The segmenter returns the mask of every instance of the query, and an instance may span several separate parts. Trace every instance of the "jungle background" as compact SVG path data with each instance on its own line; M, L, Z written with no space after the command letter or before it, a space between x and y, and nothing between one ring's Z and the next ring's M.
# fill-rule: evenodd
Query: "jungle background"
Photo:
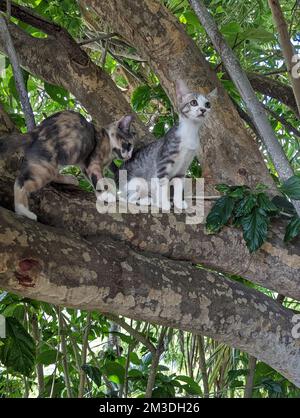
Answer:
M147 18L146 11L162 19L179 22L193 46L195 55L201 52L216 78L227 92L231 105L224 103L220 112L228 125L220 123L206 134L208 144L201 159L193 161L188 174L195 178L203 176L208 179L208 191L216 195L215 185L223 182L222 192L249 193L227 187L246 184L254 190L252 196L280 184L276 171L235 87L205 31L187 0L143 1L123 1L27 0L13 3L25 7L51 22L54 26L12 9L10 30L21 61L24 78L37 125L46 117L60 110L71 109L104 123L112 116L133 111L138 115L137 130L143 142L148 129L154 137L161 137L177 120L174 104L174 84L165 68L173 69L175 78L180 75L179 66L193 85L200 85L207 92L213 89L201 74L192 55L184 56L184 42L180 45L180 34L174 36L180 57L176 55L168 38L153 32L149 38L143 20ZM270 365L249 354L264 351L256 328L251 335L252 340L258 340L256 349L253 342L238 341L240 337L227 335L223 328L211 335L208 326L203 331L172 323L172 309L169 321L155 321L155 315L123 314L113 308L110 312L96 308L89 311L80 306L44 301L45 297L28 293L2 285L0 312L6 319L7 337L0 340L0 397L227 397L300 397L300 389ZM168 246L165 250L155 235L152 243L145 243L143 237L131 237L131 230L116 223L94 229L94 218L88 229L76 202L92 190L77 168L69 167L65 171L79 177L83 195L54 186L39 194L34 204L38 207L44 224L67 229L82 235L111 234L120 241L128 240L136 248L179 260L191 261L194 271L204 275L215 274L220 281L225 280L271 302L282 316L287 312L300 313L299 292L299 239L295 238L300 228L288 201L281 211L293 214L274 222L283 238L284 232L279 222L288 222L293 215L296 223L289 231L291 243L278 242L278 235L253 226L246 246L239 230L230 227L203 256L183 241L173 253ZM205 3L226 40L235 53L265 108L274 131L296 175L300 173L300 119L270 8L266 0L212 0ZM1 134L17 130L26 133L26 125L9 59L4 54L5 48L0 43L0 69ZM281 0L281 6L296 53L300 47L300 2L290 0ZM15 168L1 167L1 206L12 209L12 179ZM242 313L263 327L264 311L255 308L250 304ZM277 245L276 259L259 248L262 242L269 239ZM204 233L196 230L186 239L200 246ZM252 147L234 145L247 134ZM71 272L76 269L66 254L61 253L61 263L66 259ZM231 304L221 306L225 317L230 315ZM35 44L36 39L50 42L45 48ZM59 213L58 205L71 208L69 212ZM242 267L250 261L256 266L247 271ZM145 225L139 232L146 237L149 226ZM61 252L60 244L52 243L53 251ZM260 164L256 149L264 156ZM78 68L84 60L89 60L83 69ZM175 264L165 269L178 271ZM258 255L250 255L251 245ZM1 9L5 10L6 2L1 0ZM162 224L161 230L167 232L167 224ZM249 325L241 320L240 329ZM74 64L66 64L65 59L74 60ZM289 253L289 263L283 258ZM224 159L218 157L224 151ZM224 163L228 170L224 175ZM280 262L280 250L284 256ZM248 172L243 178L245 167Z

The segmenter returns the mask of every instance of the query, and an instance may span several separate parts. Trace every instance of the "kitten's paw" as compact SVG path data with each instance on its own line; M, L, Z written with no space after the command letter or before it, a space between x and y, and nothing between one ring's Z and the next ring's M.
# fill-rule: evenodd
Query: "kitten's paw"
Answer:
M171 207L171 205L169 201L167 200L165 201L163 201L160 206L160 208L164 211L170 211Z
M148 206L153 205L153 199L149 197L143 197L145 198L141 198L139 202L141 206Z
M174 200L174 206L179 210L187 210L189 206L188 205L186 201L184 200L183 200L179 202L175 202Z
M114 195L110 192L105 191L103 192L97 196L97 199L101 201L109 203L113 203L116 202L116 196Z
M34 220L32 221L37 221L37 215L32 212L23 205L22 204L18 204L17 206L16 204L15 210L16 214L26 217L29 219Z

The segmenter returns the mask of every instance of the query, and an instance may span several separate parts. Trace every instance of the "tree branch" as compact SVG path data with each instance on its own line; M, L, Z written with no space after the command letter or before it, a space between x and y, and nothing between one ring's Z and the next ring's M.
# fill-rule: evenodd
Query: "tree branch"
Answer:
M47 38L37 38L31 36L14 24L9 24L9 30L21 64L32 74L52 84L61 86L70 92L76 97L92 116L95 122L102 126L111 123L112 119L116 119L128 113L133 113L125 98L106 72L92 62L86 53L66 31L58 26L41 18L33 18L30 9L22 8L22 13L19 12L20 6L12 5L12 15L21 19L26 23L35 24L46 32L53 34ZM136 118L135 125L141 143L153 138L145 126ZM6 53L5 43L0 39L0 52ZM4 1L0 0L0 6Z
M97 243L82 240L77 234L72 234L23 219L4 209L0 209L0 285L3 289L27 297L69 307L106 312L177 328L209 336L245 351L265 362L277 370L300 387L300 348L298 342L291 336L293 313L283 308L275 301L256 291L204 270L198 270L184 262L170 260L150 254L138 253L132 250L127 246L104 237Z
M25 85L23 76L13 42L9 32L8 25L5 18L0 11L0 35L5 46L6 51L9 57L13 70L16 86L19 96L25 119L28 131L34 130L35 125L35 121L33 111L29 99Z

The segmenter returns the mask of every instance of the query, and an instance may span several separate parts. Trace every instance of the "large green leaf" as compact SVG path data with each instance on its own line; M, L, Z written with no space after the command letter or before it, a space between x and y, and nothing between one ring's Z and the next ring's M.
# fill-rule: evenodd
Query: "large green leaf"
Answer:
M151 88L147 85L142 85L138 87L137 87L133 93L132 96L131 101L133 109L133 110L137 112L142 110L149 102L151 99Z
M227 196L223 196L217 200L207 217L206 222L206 227L209 232L212 233L218 232L229 220L232 214L235 202L234 198Z
M291 241L294 238L300 234L300 217L296 215L296 216L293 217L289 223L286 228L286 231L284 239L285 242Z
M202 393L201 389L198 384L195 380L188 376L178 375L180 376L176 376L176 380L185 383L185 385L181 385L182 388L190 395L201 395Z
M99 387L101 386L102 382L102 374L99 368L88 364L86 364L82 366L82 368L89 378Z
M38 364L42 364L47 366L56 362L56 360L61 358L61 356L59 352L55 349L51 348L48 344L43 344L40 348L38 354L37 353L36 363Z
M109 380L115 383L121 384L124 383L125 370L123 366L118 363L113 361L107 360L104 365L102 369L103 373L107 376Z
M45 90L52 99L56 102L64 106L66 106L68 104L69 98L69 94L66 90L61 87L49 84L50 83L45 82L44 85Z
M252 194L249 195L244 197L237 205L235 209L235 216L240 217L240 216L244 216L250 214L254 207L256 206L257 202L257 196Z
M259 42L271 42L275 40L274 34L268 31L261 27L257 28L251 28L244 31L241 35L242 38Z
M247 216L242 218L240 222L243 229L243 235L246 242L248 248L251 253L259 249L266 239L268 230L269 219L264 211L260 208L256 208Z
M274 204L266 194L262 192L257 195L257 200L259 207L265 211L266 212L271 214L275 214L279 212L279 211L278 207Z
M281 191L286 194L286 195L292 199L296 200L300 200L300 176L298 176L294 175L284 182L281 186Z
M29 376L34 368L36 352L35 343L32 337L28 333L20 322L15 317L8 317L6 320L6 338L3 340L5 345L0 348L0 361L7 367L26 376Z

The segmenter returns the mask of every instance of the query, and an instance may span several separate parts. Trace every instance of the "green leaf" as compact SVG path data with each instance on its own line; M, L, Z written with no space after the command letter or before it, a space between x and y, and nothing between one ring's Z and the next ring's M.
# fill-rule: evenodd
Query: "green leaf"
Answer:
M148 103L150 102L151 98L151 88L147 85L141 85L135 89L132 95L131 101L133 109L133 110L137 112L143 110Z
M289 242L290 241L294 238L300 234L300 217L296 215L296 216L293 217L287 226L286 229L284 240L285 242Z
M241 33L241 37L244 39L252 40L260 42L271 42L275 40L274 34L270 32L269 32L262 27L258 27L260 28L252 28L248 29Z
M234 35L238 34L241 30L241 27L239 23L237 22L231 22L226 24L221 27L221 33L226 36Z
M36 363L38 364L42 364L46 366L51 365L49 364L54 364L58 358L59 359L61 357L60 354L56 349L48 348L50 347L46 344L44 344L40 349L36 359Z
M250 214L254 207L256 206L257 202L257 196L250 194L242 199L237 205L235 211L235 216L239 217L244 216Z
M272 198L272 204L273 202L278 209L279 210L292 214L295 214L295 209L293 205L288 200L285 196L281 195L277 195Z
M101 372L99 368L88 364L84 364L83 366L82 364L82 369L93 382L99 387L101 386L102 382L102 376Z
M69 98L69 94L66 90L61 87L53 85L50 84L45 82L44 85L45 90L52 99L56 102L64 106L66 106L68 104Z
M201 395L202 393L201 389L198 384L198 383L194 381L195 380L187 376L183 376L181 375L176 377L176 380L182 382L186 383L186 385L183 385L181 386L188 394L193 395Z
M215 189L221 193L225 194L229 192L231 189L231 187L226 184L219 184L215 186Z
M232 186L231 188L230 186L230 190L231 191L227 192L228 196L239 199L241 199L246 195L244 194L248 194L250 190L248 186Z
M289 198L296 200L300 200L300 176L294 175L287 180L282 184L280 188L282 192L286 194Z
M108 360L107 360L105 364L102 369L104 374L108 377L108 379L116 383L120 384L124 383L125 370L124 367L119 364L119 363Z
M207 217L206 222L206 226L207 230L211 233L215 233L219 231L229 220L232 214L235 202L235 199L228 196L223 196L217 200Z
M243 229L243 235L250 253L251 253L259 249L266 239L267 237L268 228L269 220L267 216L265 211L260 208L256 208L247 216L242 218L240 222Z
M135 352L131 352L130 355L130 362L135 365L140 365L141 363L141 361L138 356Z
M26 376L30 376L34 366L36 353L35 343L32 337L28 333L20 322L15 317L8 317L6 320L6 337L4 340L4 346L1 347L0 352L0 361L7 367Z
M257 196L257 200L259 207L265 211L266 212L271 214L275 214L279 212L278 208L277 207L270 199L265 193L259 193Z

